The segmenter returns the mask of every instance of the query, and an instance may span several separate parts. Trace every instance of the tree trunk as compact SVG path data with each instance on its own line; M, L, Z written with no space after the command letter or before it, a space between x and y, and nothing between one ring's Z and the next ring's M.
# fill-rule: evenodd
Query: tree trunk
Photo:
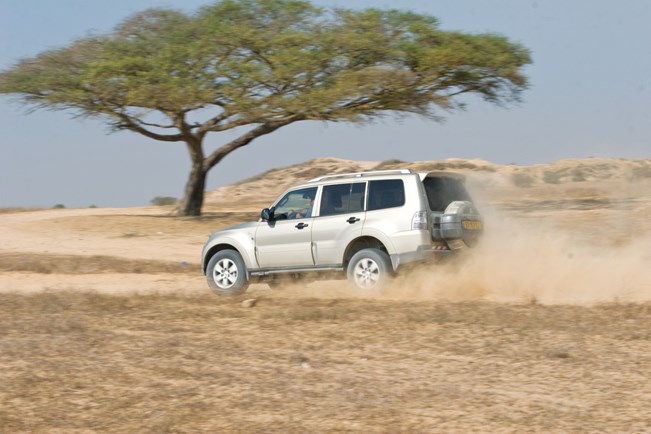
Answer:
M192 167L186 186L184 196L179 205L177 212L177 216L200 216L204 197L205 184L207 173L204 169L202 163L193 163Z
M202 142L207 130L194 135L188 131L187 123L182 122L178 129L186 132L183 136L192 161L192 168L186 185L185 194L179 205L177 212L177 216L200 216L204 197L205 183L208 171L218 163L227 155L237 149L247 145L256 138L270 133L285 125L304 119L303 115L295 115L290 118L281 121L269 122L262 124L238 138L215 150L212 154L205 158L203 153Z

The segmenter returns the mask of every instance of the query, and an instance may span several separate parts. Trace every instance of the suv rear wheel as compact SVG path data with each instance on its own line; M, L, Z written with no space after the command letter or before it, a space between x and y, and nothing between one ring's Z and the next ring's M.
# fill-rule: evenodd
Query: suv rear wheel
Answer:
M248 282L246 266L239 253L234 250L221 250L212 256L207 266L206 275L208 284L217 295L224 296L232 296L242 294L247 290L249 282Z
M382 288L392 276L392 269L389 257L385 252L376 248L366 248L355 253L352 257L347 268L347 274L348 280L358 288L364 290L377 290Z

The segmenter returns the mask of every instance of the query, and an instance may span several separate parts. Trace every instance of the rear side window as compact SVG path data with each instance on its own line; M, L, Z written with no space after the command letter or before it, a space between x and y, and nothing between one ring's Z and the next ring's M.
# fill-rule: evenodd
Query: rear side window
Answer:
M428 199L430 210L435 211L443 212L452 201L471 201L469 194L460 180L448 177L437 177L435 178L426 178L423 182Z
M375 210L403 206L405 203L404 182L400 179L393 180L383 180L371 181L369 182L368 205L367 209L370 211Z
M365 193L366 183L350 183L324 186L321 199L320 211L319 216L325 216L357 212L361 212L364 208Z

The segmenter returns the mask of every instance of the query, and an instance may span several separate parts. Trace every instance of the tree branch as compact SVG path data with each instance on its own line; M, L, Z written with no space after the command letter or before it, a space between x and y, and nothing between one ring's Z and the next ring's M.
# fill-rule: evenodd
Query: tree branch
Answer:
M217 115L200 125L199 130L197 134L203 137L207 133L211 131L215 131L214 129L223 121L229 118L232 115L225 110L218 115Z
M305 119L304 115L294 115L283 120L269 121L264 123L238 138L228 143L217 149L204 160L204 170L208 171L222 160L226 156L237 149L246 146L255 139L259 137L270 133L288 124Z
M184 141L186 139L185 135L180 133L178 134L165 135L156 133L145 128L139 123L124 113L118 112L111 112L122 121L115 126L119 129L128 129L150 138L161 141L173 142Z

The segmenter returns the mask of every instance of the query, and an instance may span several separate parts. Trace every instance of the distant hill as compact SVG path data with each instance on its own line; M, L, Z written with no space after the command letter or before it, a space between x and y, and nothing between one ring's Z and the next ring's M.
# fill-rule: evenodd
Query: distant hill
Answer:
M469 181L469 185L481 188L493 187L498 190L506 188L513 190L565 185L569 184L578 186L604 180L633 182L651 179L651 159L637 160L595 158L563 160L551 163L527 166L501 165L478 159L469 160L457 159L411 162L404 162L399 160L375 161L355 161L328 157L314 159L303 163L269 170L256 176L217 189L206 193L205 209L209 211L217 208L221 210L228 209L230 203L238 203L237 209L242 209L243 202L253 211L268 205L276 197L291 186L324 175L375 170L402 169L410 169L421 172L438 171L452 171L467 174Z

